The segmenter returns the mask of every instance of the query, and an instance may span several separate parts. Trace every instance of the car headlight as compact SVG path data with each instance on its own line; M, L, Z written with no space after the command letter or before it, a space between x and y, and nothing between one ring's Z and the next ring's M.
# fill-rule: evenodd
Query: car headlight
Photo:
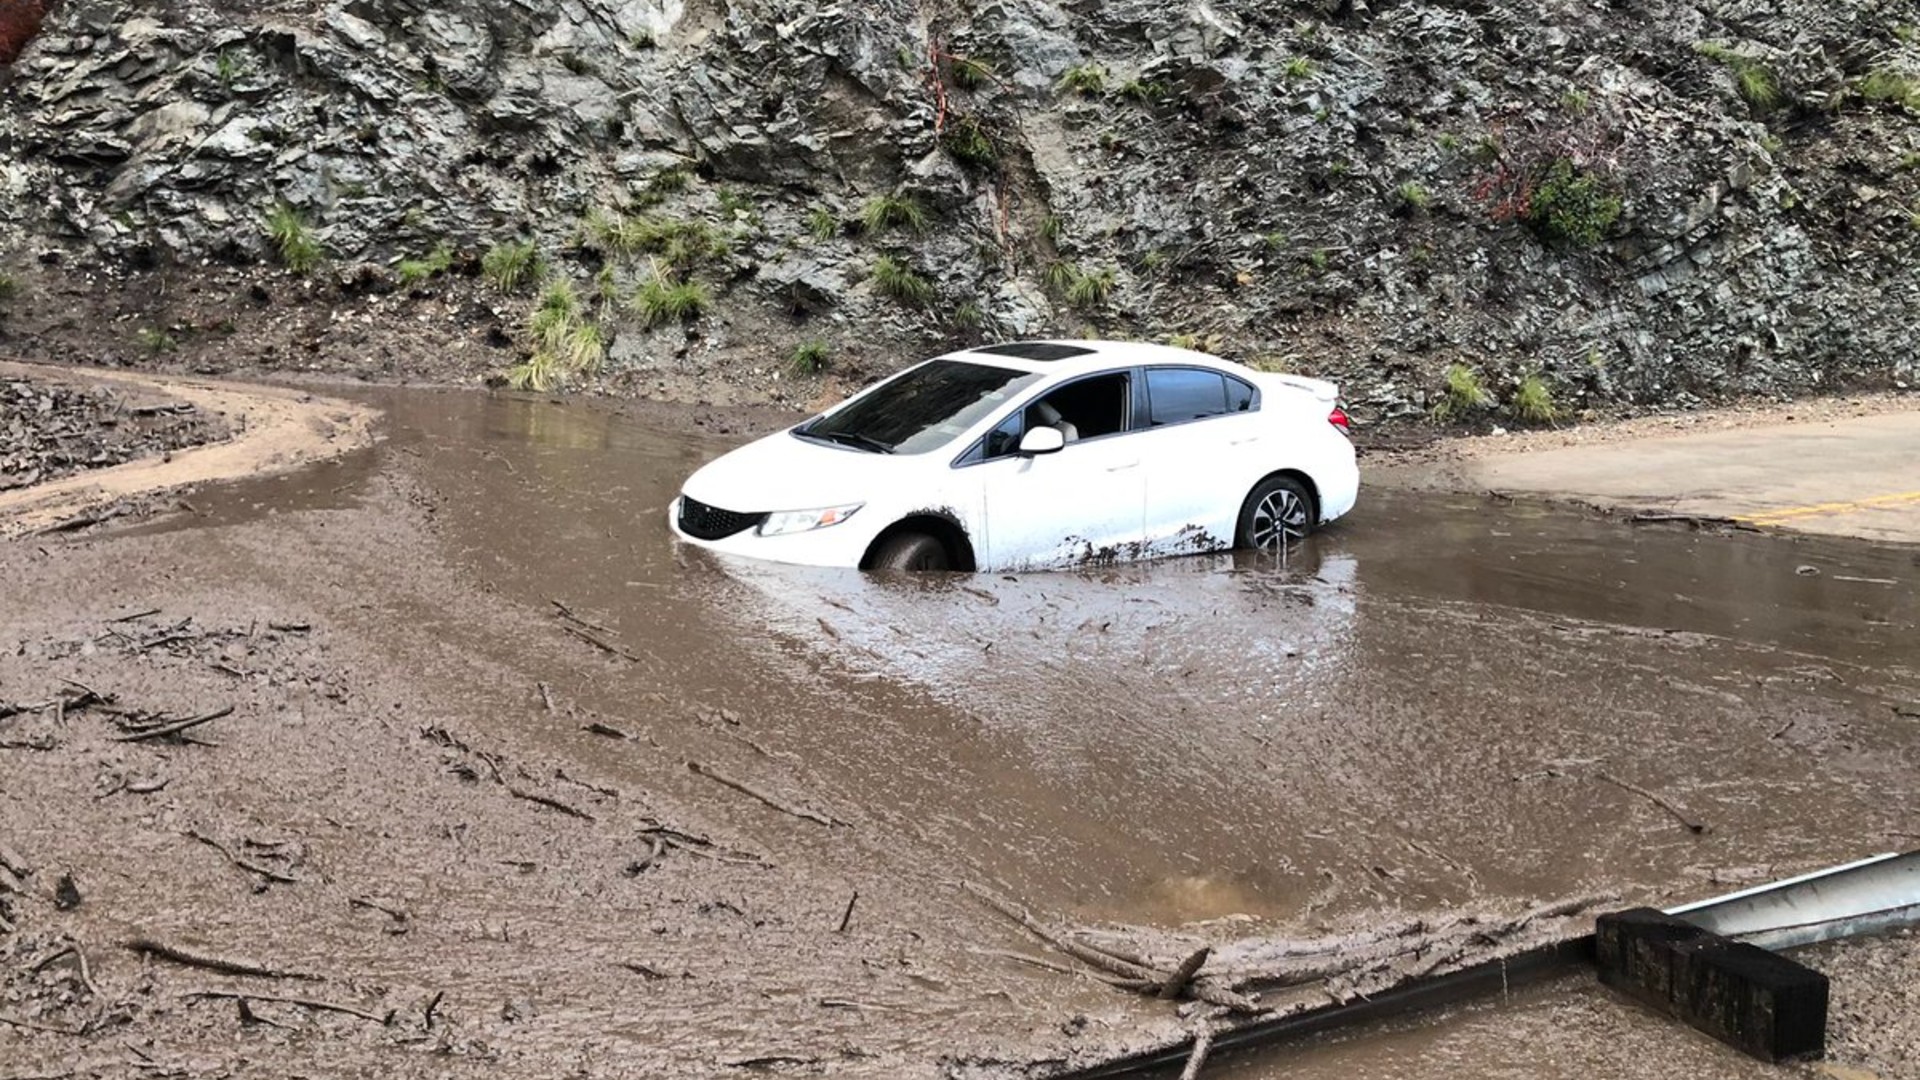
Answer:
M830 508L770 513L757 530L760 536L774 536L805 532L828 527L842 523L855 514L865 504L855 503Z

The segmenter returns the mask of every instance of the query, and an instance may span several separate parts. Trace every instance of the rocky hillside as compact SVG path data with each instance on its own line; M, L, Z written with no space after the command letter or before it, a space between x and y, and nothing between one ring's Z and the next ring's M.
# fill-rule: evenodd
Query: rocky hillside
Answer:
M306 296L401 325L429 310L496 344L465 363L535 383L608 380L645 390L724 382L751 396L818 393L819 368L849 379L880 372L956 339L1083 333L1188 341L1239 359L1341 377L1364 417L1420 416L1446 401L1460 414L1642 406L1920 379L1912 328L1920 296L1920 13L1910 0L1548 0L1519 6L1490 0L871 0L864 4L750 0L63 0L12 66L0 106L0 264L35 286L11 302L16 352L34 307L117 283L122 321L137 322L125 298L178 294L134 279L209 280L213 306L287 296L275 275L307 274Z

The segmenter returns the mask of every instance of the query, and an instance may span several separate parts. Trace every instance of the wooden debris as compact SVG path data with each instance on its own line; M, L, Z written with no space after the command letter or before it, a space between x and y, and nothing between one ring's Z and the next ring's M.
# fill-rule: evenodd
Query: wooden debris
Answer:
M1682 810L1661 796L1603 772L1595 772L1595 778L1648 800L1671 815L1691 833L1698 835L1708 832L1709 828L1705 824L1694 821Z
M1207 1059L1213 1040L1213 1032L1211 1027L1202 1027L1196 1034L1186 1063L1180 1075L1180 1080L1196 1080Z
M298 884L298 879L251 861L239 855L218 840L189 826L183 834L213 848L222 854L235 866L271 881L287 884Z
M848 930L855 906L859 898L859 890L854 890L847 903L835 932L845 934Z
M595 721L582 726L582 730L602 736L626 740L630 740L635 737L620 729L600 722Z
M556 710L550 687L545 681L535 683L546 712L553 714Z
M610 635L617 634L614 630L601 624L590 621L580 616L568 605L557 599L550 599L549 601L562 619L575 623L584 628Z
M182 997L189 998L265 1002L293 1005L320 1011L332 1012L362 1019L384 1026L390 1026L396 1012L390 1009L384 1016L375 1014L350 1006L315 999L210 989L187 991Z
M720 773L696 761L688 760L687 767L693 772L747 795L780 812L829 827L850 824L808 807L796 807L749 785Z
M178 964L235 976L280 979L319 981L320 976L277 968L245 960L219 957L182 948L147 937L135 937L123 942L123 947L130 951L155 957Z
M570 635L612 656L633 663L642 663L641 658L622 647L610 643L579 627L563 623L560 628Z
M572 817L588 821L596 821L593 815L556 799L523 789L514 784L502 781L509 794L513 797L552 809Z
M137 742L174 736L198 726L230 715L234 710L234 706L230 705L183 720L164 724L113 737L114 742Z
M1163 1000L1173 1000L1179 998L1211 955L1211 947L1202 947L1183 961L1180 965L1161 987L1156 996Z

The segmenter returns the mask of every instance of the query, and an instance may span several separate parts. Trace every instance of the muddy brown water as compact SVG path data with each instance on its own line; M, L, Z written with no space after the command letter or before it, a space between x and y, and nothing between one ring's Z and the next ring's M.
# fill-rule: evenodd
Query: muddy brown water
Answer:
M904 860L934 876L982 877L1061 919L1201 928L1219 936L1363 920L1376 911L1495 906L1601 891L1635 902L1689 899L1898 846L1916 820L1915 723L1893 707L1920 700L1920 550L1626 525L1544 505L1367 490L1356 513L1279 563L1243 555L1206 556L1072 573L885 579L839 571L727 562L673 544L664 514L681 478L743 437L689 435L588 407L458 392L360 391L387 414L382 447L289 477L208 489L193 499L199 514L129 531L126 541L300 513L319 523L361 501L371 476L398 469L423 483L446 555L482 588L534 610L559 600L603 627L641 660L580 689L583 704L610 716L697 701L720 730L741 719L758 748L794 765L829 813L890 838ZM1504 1008L1474 1007L1448 1023L1403 1026L1287 1050L1286 1075L1503 1076L1666 1075L1674 1064L1708 1076L1760 1075L1747 1065L1575 982L1560 981ZM1600 771L1666 796L1712 828L1696 837L1648 801L1595 778ZM429 603L364 629L375 637L431 630L437 615ZM556 756L578 731L552 725ZM1231 1075L1266 1076L1272 1064L1250 1063ZM1563 1037L1567 1053L1536 1053Z

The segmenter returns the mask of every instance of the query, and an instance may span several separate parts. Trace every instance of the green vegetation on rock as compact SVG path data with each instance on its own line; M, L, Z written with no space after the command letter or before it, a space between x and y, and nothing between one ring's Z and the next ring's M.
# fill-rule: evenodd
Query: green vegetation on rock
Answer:
M930 302L935 294L932 284L906 264L888 255L881 255L875 261L872 268L872 274L876 289L881 293L902 303L914 306L923 306Z
M277 252L281 263L296 274L306 274L316 267L323 257L323 250L313 231L298 211L289 204L282 202L277 204L268 212L265 222L266 232Z
M825 342L815 339L802 343L795 349L788 366L791 373L800 376L808 376L815 375L825 370L829 361L829 349Z
M1537 373L1530 373L1522 379L1509 404L1512 414L1520 421L1533 424L1551 424L1558 418L1559 412L1549 388L1541 375Z
M1542 238L1553 244L1574 247L1589 247L1599 243L1619 219L1623 206L1621 196L1606 179L1566 158L1554 160L1535 185L1525 212L1525 220Z
M1433 410L1434 418L1443 421L1459 420L1492 407L1494 400L1484 387L1477 373L1465 364L1456 363L1448 367L1444 377L1444 395Z
M513 294L525 285L538 285L545 275L545 266L533 241L512 241L499 244L488 250L482 258L482 276L502 294Z
M878 195L866 201L861 212L861 223L865 233L877 235L895 228L905 228L915 233L925 233L930 217L917 198L909 194Z

